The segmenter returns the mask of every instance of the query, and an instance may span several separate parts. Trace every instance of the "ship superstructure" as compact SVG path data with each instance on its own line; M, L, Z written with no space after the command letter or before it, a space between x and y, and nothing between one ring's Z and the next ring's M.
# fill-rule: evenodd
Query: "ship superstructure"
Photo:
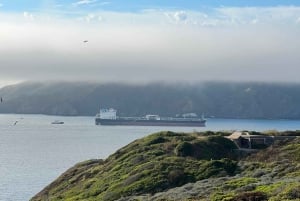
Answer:
M146 126L176 126L197 127L204 127L206 122L206 121L203 117L199 118L193 114L192 117L187 117L183 115L183 117L160 117L159 115L155 114L149 114L145 116L141 117L121 117L117 116L117 110L111 108L109 109L100 109L100 112L96 115L95 122L96 125L119 125Z

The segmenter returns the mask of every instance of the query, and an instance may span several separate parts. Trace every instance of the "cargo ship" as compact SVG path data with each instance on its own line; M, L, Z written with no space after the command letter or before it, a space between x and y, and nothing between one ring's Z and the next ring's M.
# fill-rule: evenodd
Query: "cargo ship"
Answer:
M117 116L117 110L111 108L109 109L100 109L100 112L96 115L95 120L95 124L98 125L107 125L114 126L112 125L129 126L171 126L194 127L205 127L206 120L205 120L203 116L199 119L195 113L193 113L185 114L180 117L161 117L158 115L154 115L150 114L143 117L121 117Z

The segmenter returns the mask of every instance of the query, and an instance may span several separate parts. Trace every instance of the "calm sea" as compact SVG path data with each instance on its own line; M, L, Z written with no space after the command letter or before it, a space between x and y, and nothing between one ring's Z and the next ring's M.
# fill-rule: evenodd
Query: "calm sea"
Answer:
M280 130L295 130L300 129L300 121L282 120L247 120L225 119L209 119L205 128L165 127L148 127L94 126L94 117L70 117L35 115L0 115L0 201L26 201L66 170L78 162L83 161L88 159L103 158L107 157L118 149L132 141L154 132L165 130L189 132L193 131L210 130L254 130L259 131L275 129ZM66 123L62 125L54 125L50 123L56 120L60 120Z

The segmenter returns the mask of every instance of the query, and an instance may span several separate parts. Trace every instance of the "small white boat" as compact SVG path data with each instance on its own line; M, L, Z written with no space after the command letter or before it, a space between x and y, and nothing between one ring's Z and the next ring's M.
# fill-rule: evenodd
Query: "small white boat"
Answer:
M51 123L52 124L64 124L64 122L62 121L56 120Z

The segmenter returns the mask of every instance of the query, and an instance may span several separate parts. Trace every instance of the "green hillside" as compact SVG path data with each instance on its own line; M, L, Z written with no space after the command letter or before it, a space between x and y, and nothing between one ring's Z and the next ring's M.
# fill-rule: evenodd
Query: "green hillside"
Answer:
M207 137L203 137L196 135L167 132L161 132L136 141L119 150L115 153L105 160L97 160L87 161L79 164L69 170L35 197L31 200L62 200L66 201L77 200L84 200L88 201L103 200L108 201L131 195L137 195L147 193L152 194L189 183L208 178L228 175L232 175L236 172L237 165L233 151L236 147L232 142L220 136Z
M272 146L244 158L237 152L237 148L233 142L221 136L228 134L223 132L209 132L188 134L168 132L160 132L135 141L117 151L105 160L92 160L80 163L70 169L34 197L31 201L73 201L77 200L88 201L117 200L121 201L130 200L155 200L159 201L190 200L233 201L300 200L300 139L277 141Z

